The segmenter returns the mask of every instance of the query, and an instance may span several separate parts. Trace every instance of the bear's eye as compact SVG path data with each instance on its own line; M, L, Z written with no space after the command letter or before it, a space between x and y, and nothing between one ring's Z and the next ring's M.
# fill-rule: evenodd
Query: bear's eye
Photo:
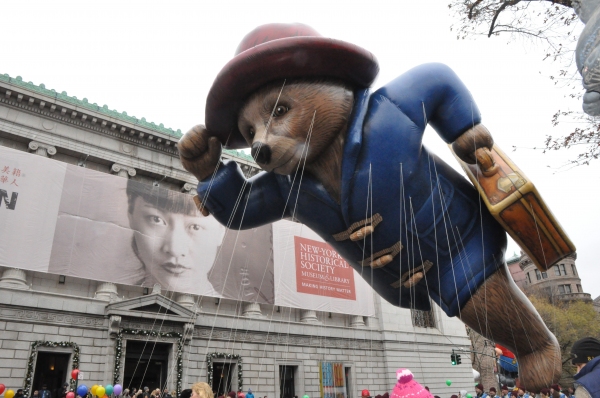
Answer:
M248 132L248 133L250 137L254 137L255 133L255 130L252 128L250 128Z
M279 105L279 106L276 107L274 112L274 116L281 116L285 114L289 109L288 107Z

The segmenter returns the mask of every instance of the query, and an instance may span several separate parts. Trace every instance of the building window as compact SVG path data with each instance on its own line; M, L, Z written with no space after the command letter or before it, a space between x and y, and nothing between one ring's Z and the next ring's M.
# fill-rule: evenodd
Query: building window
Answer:
M577 276L577 274L575 264L571 264L572 271L573 275Z
M539 280L543 279L542 278L540 271L536 269L535 271L536 275L536 279Z
M553 267L555 274L555 276L560 276L561 274L560 270L558 265L556 265Z
M567 274L565 266L565 264L559 264L557 267L559 271L559 275L566 276Z
M428 311L416 310L411 310L411 314L413 326L417 327L432 328L436 328L434 315L432 310Z
M529 271L527 274L527 279L529 284L531 284L531 279Z
M558 288L560 294L568 294L572 293L571 286L569 285L559 285Z
M577 284L577 290L579 293L583 293L582 286L579 284Z
M542 277L543 279L547 279L548 277L547 272L542 272Z

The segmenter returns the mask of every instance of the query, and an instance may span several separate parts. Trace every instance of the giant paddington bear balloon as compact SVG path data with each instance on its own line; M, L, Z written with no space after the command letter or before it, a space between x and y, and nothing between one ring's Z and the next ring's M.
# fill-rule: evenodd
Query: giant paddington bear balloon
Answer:
M397 306L427 310L432 299L450 316L457 316L472 329L516 352L521 366L521 383L532 391L554 383L562 374L558 342L508 274L504 259L507 238L503 228L480 203L479 194L468 181L422 145L422 136L429 123L463 161L472 163L475 150L493 147L493 138L481 123L479 110L467 89L451 69L439 63L418 66L372 93L369 88L379 71L377 60L369 51L345 42L323 37L311 28L301 24L271 24L256 28L243 39L234 57L219 73L207 97L205 126L196 126L182 137L179 148L182 165L199 179L197 202L205 214L211 213L222 223L233 229L251 228L291 216L313 229L351 264L384 299ZM221 147L236 148L251 147L251 152L263 172L247 180L235 162L220 162Z

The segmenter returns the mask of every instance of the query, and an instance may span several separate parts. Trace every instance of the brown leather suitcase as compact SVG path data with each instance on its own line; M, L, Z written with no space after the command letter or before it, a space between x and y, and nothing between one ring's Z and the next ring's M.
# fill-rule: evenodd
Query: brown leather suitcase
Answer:
M563 258L575 252L576 248L545 203L535 186L498 146L494 145L491 152L491 156L497 166L493 175L486 176L478 165L465 163L452 152L472 182L476 186L488 209L514 240L532 260L539 270L545 271Z

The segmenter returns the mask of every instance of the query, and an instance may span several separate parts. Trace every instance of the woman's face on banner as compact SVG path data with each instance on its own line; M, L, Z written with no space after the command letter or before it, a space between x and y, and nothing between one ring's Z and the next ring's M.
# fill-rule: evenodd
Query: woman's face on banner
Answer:
M194 287L201 290L207 285L208 273L212 266L225 231L224 227L211 216L207 217L202 216L199 212L195 215L171 212L159 209L139 196L134 201L133 210L130 216L130 225L133 230L139 257L148 272L163 288L176 290L183 288L187 291ZM194 291L198 295L203 291Z

